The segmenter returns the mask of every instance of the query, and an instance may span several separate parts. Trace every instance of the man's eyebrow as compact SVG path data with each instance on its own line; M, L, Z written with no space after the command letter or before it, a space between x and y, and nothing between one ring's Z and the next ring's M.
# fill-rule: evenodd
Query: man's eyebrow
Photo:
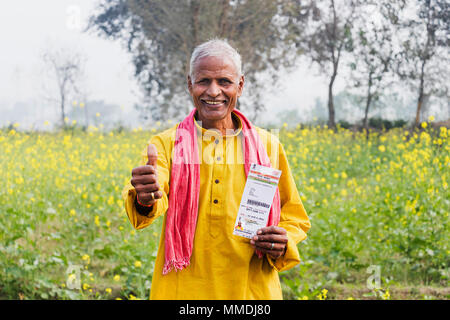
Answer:
M232 82L236 79L235 78L234 76L225 76L218 79L221 80L226 80Z

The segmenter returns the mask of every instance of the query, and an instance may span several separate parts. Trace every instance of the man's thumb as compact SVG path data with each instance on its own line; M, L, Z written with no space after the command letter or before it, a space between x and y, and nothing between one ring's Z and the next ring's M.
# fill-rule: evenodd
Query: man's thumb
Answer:
M147 150L147 154L148 158L147 165L151 165L155 167L157 166L157 150L154 144L149 144Z

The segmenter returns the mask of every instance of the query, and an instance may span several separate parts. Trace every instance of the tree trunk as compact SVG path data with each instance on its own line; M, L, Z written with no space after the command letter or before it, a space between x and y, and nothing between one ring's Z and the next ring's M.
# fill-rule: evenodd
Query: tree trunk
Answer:
M336 76L336 72L334 72L330 80L330 82L328 88L328 114L329 112L328 126L333 129L336 127L335 120L335 113L333 97L333 87Z
M417 127L420 123L420 115L422 107L423 101L423 93L422 90L419 94L419 98L418 98L416 114L415 121L414 125Z
M365 109L365 113L363 121L363 126L367 131L368 129L368 114L370 107L372 96L370 93L367 97L366 105Z
M87 107L87 103L85 103L84 109L85 123L86 129L87 129L89 125L88 112Z
M331 0L330 4L332 8L333 18L333 27L331 35L332 35L331 39L330 39L333 44L331 46L331 53L332 59L333 73L330 80L328 90L328 109L329 115L328 124L329 128L334 129L336 128L335 119L335 113L333 95L333 87L335 79L337 75L337 70L339 61L340 51L340 46L337 50L337 59L334 52L336 48L334 44L336 40L337 22L337 16L335 8L334 0Z
M419 126L420 120L420 114L423 106L424 94L424 79L425 73L424 75L425 65L427 60L423 60L421 68L420 80L419 93L418 99L417 106L415 121L414 126Z
M62 128L66 127L65 126L65 98L64 94L61 94L61 114Z
M366 104L363 122L363 126L366 132L366 138L368 141L369 137L368 119L368 115L371 103L372 97L371 89L372 85L372 77L373 73L371 71L369 74L368 88L367 93Z

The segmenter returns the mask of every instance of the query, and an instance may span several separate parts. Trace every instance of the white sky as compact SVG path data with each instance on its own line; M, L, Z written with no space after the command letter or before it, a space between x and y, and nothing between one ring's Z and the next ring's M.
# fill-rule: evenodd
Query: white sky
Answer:
M139 89L133 77L133 66L130 60L130 56L118 41L106 40L95 35L84 33L76 25L84 26L98 1L88 0L1 0L0 5L0 37L2 44L0 52L0 111L10 108L17 102L32 101L36 106L35 117L41 119L43 113L56 113L55 107L46 105L42 99L42 73L43 63L39 56L48 46L57 48L62 47L71 48L83 54L87 59L85 70L85 85L88 89L90 100L96 99L122 106L131 111L134 103L138 101ZM302 67L296 72L282 78L277 90L268 94L266 100L269 111L294 108L303 109L312 107L316 96L326 96L326 79L317 78L307 67ZM340 87L339 82L334 91L339 93Z
M71 9L79 7L81 27L85 25L85 21L92 11L95 1L89 0L41 0L37 1L27 0L10 0L0 2L0 38L3 43L0 53L0 102L13 103L17 101L38 100L42 96L41 73L43 65L40 55L48 46L58 48L62 47L69 48L79 52L87 58L85 69L85 85L88 89L90 99L101 99L107 102L122 105L131 106L136 99L132 91L138 88L132 77L133 69L128 55L118 42L108 41L93 35L81 32L81 28L76 27L76 16Z

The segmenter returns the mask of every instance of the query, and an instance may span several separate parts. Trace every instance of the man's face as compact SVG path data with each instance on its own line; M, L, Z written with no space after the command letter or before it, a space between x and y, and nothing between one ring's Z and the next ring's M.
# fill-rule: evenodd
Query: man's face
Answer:
M193 75L194 79L188 78L188 87L198 114L199 120L207 123L225 119L230 115L236 104L237 98L241 96L244 83L244 77L238 75L235 67L230 58L214 57L203 57L196 62Z

